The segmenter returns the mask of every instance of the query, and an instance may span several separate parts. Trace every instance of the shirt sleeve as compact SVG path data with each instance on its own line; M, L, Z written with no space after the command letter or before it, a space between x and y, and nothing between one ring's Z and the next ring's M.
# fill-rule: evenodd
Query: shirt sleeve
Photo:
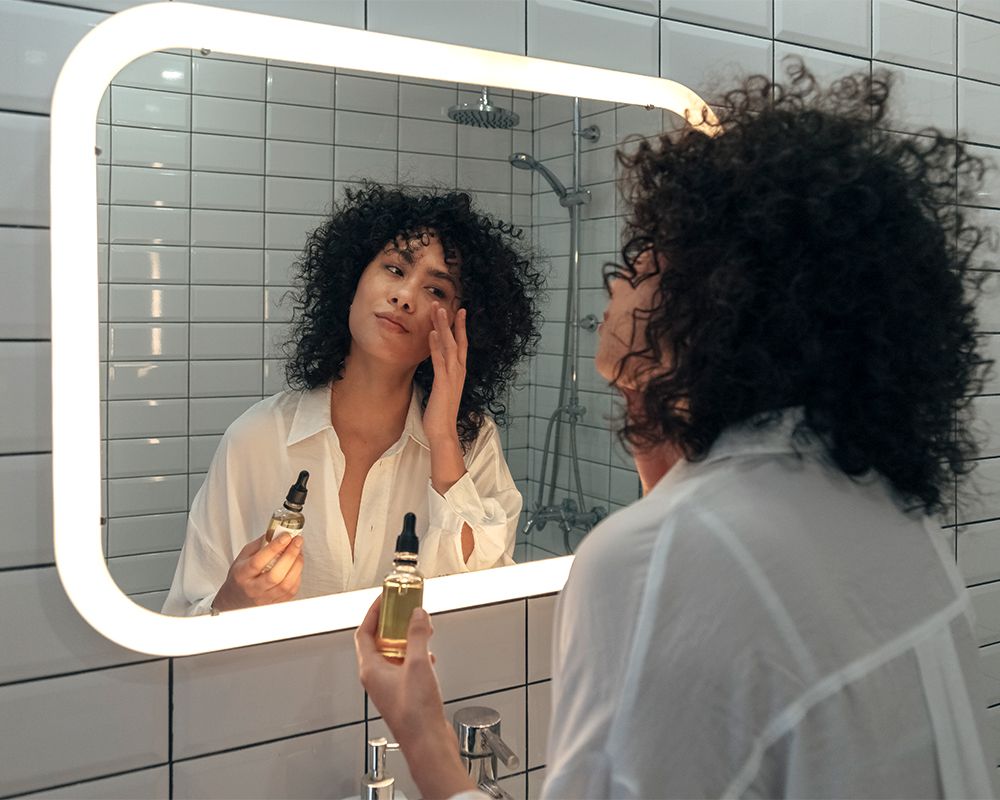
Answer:
M465 456L466 472L442 497L427 479L429 526L421 545L421 569L428 577L483 569L511 564L518 521L523 501L504 459L496 426L491 420L487 420L470 452ZM463 524L468 524L473 531L474 547L467 563L463 558L461 537Z
M201 529L193 517L189 516L185 539L171 586L162 609L162 613L175 616L193 616L210 613L214 598L226 577L230 564L223 559L202 533Z

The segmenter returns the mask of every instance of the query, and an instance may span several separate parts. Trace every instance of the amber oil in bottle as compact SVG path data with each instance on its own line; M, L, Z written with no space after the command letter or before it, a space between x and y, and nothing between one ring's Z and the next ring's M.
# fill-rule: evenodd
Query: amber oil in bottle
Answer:
M391 660L403 660L405 656L407 632L412 612L422 604L424 578L417 569L419 543L415 531L416 516L408 512L404 517L403 528L397 539L393 570L384 578L381 606L376 639L376 646L380 653Z
M303 470L299 473L297 480L289 489L284 504L273 512L269 525L265 533L265 541L262 548L282 533L286 532L294 536L301 535L305 520L302 510L308 493L307 484L309 477L309 471ZM262 571L269 571L278 558L274 558Z

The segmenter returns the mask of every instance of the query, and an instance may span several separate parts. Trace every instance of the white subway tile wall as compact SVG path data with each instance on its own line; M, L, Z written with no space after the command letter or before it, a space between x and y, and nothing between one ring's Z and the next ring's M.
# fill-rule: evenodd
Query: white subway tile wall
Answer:
M514 150L531 150L567 181L569 145L567 104L549 98L508 100L527 123L508 135L441 126L441 111L472 91L423 81L405 82L172 51L124 71L98 113L101 175L101 315L107 379L103 388L110 516L106 533L110 567L148 608L162 602L166 557L180 546L187 507L223 429L251 402L282 387L281 362L269 341L287 318L275 300L289 284L289 267L308 229L356 176L371 173L384 180L424 174L447 186L471 179L481 201L532 225L533 242L552 256L549 313L541 350L511 402L516 424L506 433L509 458L525 491L536 489L546 412L557 400L569 231L565 213L531 174L504 175L495 164ZM0 655L0 739L13 744L4 754L2 795L57 797L349 796L363 768L364 739L381 724L354 677L349 634L334 634L187 659L152 659L112 646L80 619L63 593L52 564L48 369L48 112L55 75L73 44L102 18L142 0L74 0L69 4L0 0L0 139L0 266L6 291L0 305L0 364L5 388L0 415L0 489L7 522L0 534L0 580L2 641L17 643ZM460 4L431 0L213 0L218 5L548 57L675 78L701 88L742 70L772 73L788 53L799 53L823 78L872 65L897 70L902 85L894 128L909 131L932 123L975 142L977 153L1000 161L994 97L1000 86L1000 7L995 0L842 0L834 5L798 0L517 0ZM552 596L438 616L435 647L447 701L493 703L505 711L505 732L527 760L503 785L514 797L538 797L543 775ZM1000 458L992 444L976 472L981 494L963 497L954 516L957 564L973 591L993 710L1000 715ZM584 308L600 307L599 265L615 255L620 214L607 165L597 155L631 132L650 133L662 122L631 109L584 104L587 122L601 125L602 140L586 147L583 180L595 195L581 231ZM589 502L621 506L639 494L634 472L608 432L611 395L584 358L580 378L588 413L580 428L581 476ZM299 701L272 712L249 709L238 678L245 671L253 689L291 687ZM1000 178L977 201L984 222L1000 220ZM468 670L469 640L488 636L490 658ZM993 295L981 312L983 331L998 332L1000 298ZM222 313L212 294L221 285L247 290ZM550 526L527 547L562 550L561 534ZM976 406L995 420L995 397L984 397ZM580 337L583 356L593 353L593 337ZM572 488L564 463L559 492ZM314 194L318 174L330 191Z

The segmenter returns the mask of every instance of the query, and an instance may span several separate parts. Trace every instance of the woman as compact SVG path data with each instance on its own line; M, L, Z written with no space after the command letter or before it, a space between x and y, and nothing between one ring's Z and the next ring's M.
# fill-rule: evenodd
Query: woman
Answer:
M975 449L968 426L970 396L982 386L968 268L981 236L954 203L967 201L984 172L982 163L935 131L911 140L885 132L889 80L865 75L840 81L824 93L799 63L784 87L759 76L721 98L721 134L711 139L688 128L624 157L630 203L623 265L608 274L610 296L596 366L627 399L622 434L632 448L646 496L601 523L582 544L558 604L554 635L552 716L543 797L979 797L993 794L978 713L984 705L970 686L979 672L965 592L933 515L948 505ZM425 798L445 797L472 789L449 737L427 644L431 629L425 613L414 613L406 661L401 667L378 658L373 641L377 603L355 635L362 682L400 743Z
M474 211L467 193L420 194L368 184L352 191L309 239L300 265L300 283L287 376L291 389L257 403L228 428L191 510L186 538L164 613L193 615L376 586L391 568L395 540L406 512L417 514L421 569L429 576L510 564L521 500L504 460L493 416L503 417L503 398L519 362L537 341L540 317L533 303L542 279L518 244L515 228ZM304 535L263 541L269 519L301 469L310 471Z

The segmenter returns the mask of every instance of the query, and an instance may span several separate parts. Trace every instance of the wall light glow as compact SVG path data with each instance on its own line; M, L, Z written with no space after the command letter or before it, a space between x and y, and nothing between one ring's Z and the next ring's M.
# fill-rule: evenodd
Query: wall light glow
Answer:
M666 108L710 133L716 118L693 90L669 80L276 17L173 2L138 6L111 16L87 34L67 58L54 89L51 118L51 215L54 540L58 573L68 595L80 614L99 632L128 649L156 655L179 656L356 627L378 590L372 589L190 619L173 618L150 612L126 598L110 575L102 552L99 382L97 214L81 214L78 209L97 206L96 117L104 91L121 69L146 53L176 48L218 51L231 54L449 81L459 74L466 83ZM571 556L486 571L432 579L426 584L425 605L431 613L559 591L566 581Z

